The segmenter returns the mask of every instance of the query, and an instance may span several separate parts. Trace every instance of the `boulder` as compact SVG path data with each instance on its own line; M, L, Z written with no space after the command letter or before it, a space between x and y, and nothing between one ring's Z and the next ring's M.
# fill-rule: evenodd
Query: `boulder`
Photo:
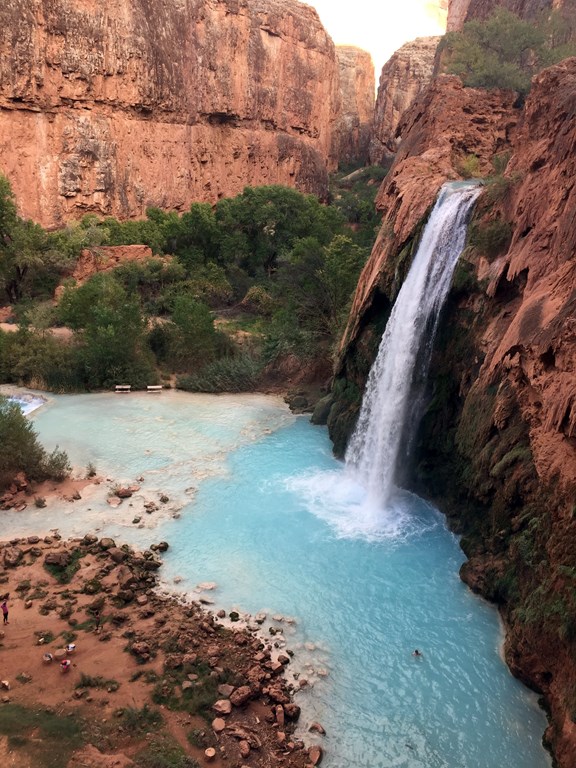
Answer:
M89 546L98 543L98 537L94 534L87 533L83 538L82 540L82 544Z
M310 763L314 766L318 765L321 763L323 755L323 749L318 745L313 745L308 748L308 756Z
M56 552L50 552L45 555L44 560L44 564L54 566L63 569L67 567L70 563L72 558L70 552L64 550Z
M215 702L213 706L213 710L219 714L227 715L231 713L232 709L232 702L228 699L223 699Z
M241 686L233 691L230 695L230 701L233 705L237 707L242 706L253 696L252 691L250 687L246 686Z
M110 538L105 537L100 540L100 545L101 549L106 550L117 547L115 541L111 538Z
M240 751L241 757L245 759L249 757L250 753L250 746L247 740L241 740L238 745Z
M224 730L226 726L226 721L222 718L215 718L212 722L212 728L216 733L220 733Z
M131 570L125 565L122 565L115 570L118 585L123 589L128 589L132 587L137 583L137 579Z
M19 547L13 546L9 546L4 549L3 557L4 567L8 568L12 567L16 567L21 561L23 556L23 551Z
M115 547L111 547L111 548L107 550L108 554L114 563L122 563L127 557L127 553L123 550L119 548Z

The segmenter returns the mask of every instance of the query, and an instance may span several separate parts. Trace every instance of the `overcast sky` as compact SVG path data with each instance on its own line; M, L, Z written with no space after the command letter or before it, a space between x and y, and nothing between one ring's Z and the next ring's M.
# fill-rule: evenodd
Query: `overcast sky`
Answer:
M401 45L417 37L436 35L445 33L435 8L439 4L433 0L402 0L395 2L384 0L302 0L307 4L315 7L325 28L336 44L354 45L370 52L374 62L377 85L382 66Z

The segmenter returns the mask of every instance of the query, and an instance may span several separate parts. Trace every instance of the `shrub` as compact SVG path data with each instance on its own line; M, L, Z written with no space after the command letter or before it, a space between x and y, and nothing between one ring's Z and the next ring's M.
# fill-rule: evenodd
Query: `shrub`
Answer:
M509 247L512 235L512 229L509 223L499 218L487 222L483 221L476 221L470 227L468 241L471 246L481 254L485 256L488 260L492 260L502 253L505 253Z
M34 481L43 480L49 477L56 479L62 479L70 472L70 466L66 454L57 448L48 456L38 441L37 435L30 422L26 419L17 403L10 401L5 397L0 396L0 487L4 487L9 484L18 472L23 471L29 479Z
M182 376L177 379L177 387L186 391L215 393L226 392L238 392L251 391L256 387L261 368L258 362L246 355L244 356L222 358L207 365L199 373L186 376Z
M49 455L48 453L43 462L43 469L46 476L60 482L69 476L72 470L67 454L57 446Z

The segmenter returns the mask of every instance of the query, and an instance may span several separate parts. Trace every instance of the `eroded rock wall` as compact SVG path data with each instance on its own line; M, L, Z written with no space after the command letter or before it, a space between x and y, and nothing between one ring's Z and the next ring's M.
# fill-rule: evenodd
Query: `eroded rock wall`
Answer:
M280 183L323 195L327 188L327 171L338 162L333 152L333 130L339 107L339 75L334 46L312 8L293 0L4 0L0 6L0 169L11 181L23 215L50 227L90 211L122 217L141 216L149 205L182 210L195 200L216 201L220 196L238 194L246 185Z
M576 267L576 159L576 59L570 59L537 75L523 111L515 110L510 95L459 88L453 78L440 78L416 103L408 115L404 143L377 200L384 214L383 228L358 286L334 385L329 424L340 451L346 441L391 304L406 273L420 228L442 182L462 170L460 151L480 157L479 175L492 178L479 200L470 231L470 244L457 267L437 339L431 368L429 400L417 440L413 486L439 504L460 534L467 559L461 575L472 588L498 604L507 626L505 657L514 674L546 697L551 721L545 737L560 767L571 768L576 750L576 591Z
M335 132L336 152L340 165L353 164L363 164L367 162L369 154L368 150L373 127L375 79L373 62L369 53L353 46L337 46L336 51L338 60L341 102L340 113Z
M369 156L371 163L384 165L394 158L402 137L398 134L397 129L402 116L432 79L436 49L441 38L437 37L430 37L416 39L402 46L389 60L384 66L381 73L374 115L374 126L370 142Z

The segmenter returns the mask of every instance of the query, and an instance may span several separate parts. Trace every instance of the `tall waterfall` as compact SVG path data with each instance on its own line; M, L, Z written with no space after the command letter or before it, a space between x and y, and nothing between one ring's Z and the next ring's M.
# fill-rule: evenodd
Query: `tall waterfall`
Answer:
M448 183L443 186L425 229L408 275L396 299L375 360L368 377L359 419L346 453L346 467L367 492L366 506L371 510L385 507L393 491L399 455L410 438L410 426L416 427L413 411L417 406L414 385L416 374L426 374L440 311L449 289L454 269L465 244L468 214L480 191L479 186L468 183Z

